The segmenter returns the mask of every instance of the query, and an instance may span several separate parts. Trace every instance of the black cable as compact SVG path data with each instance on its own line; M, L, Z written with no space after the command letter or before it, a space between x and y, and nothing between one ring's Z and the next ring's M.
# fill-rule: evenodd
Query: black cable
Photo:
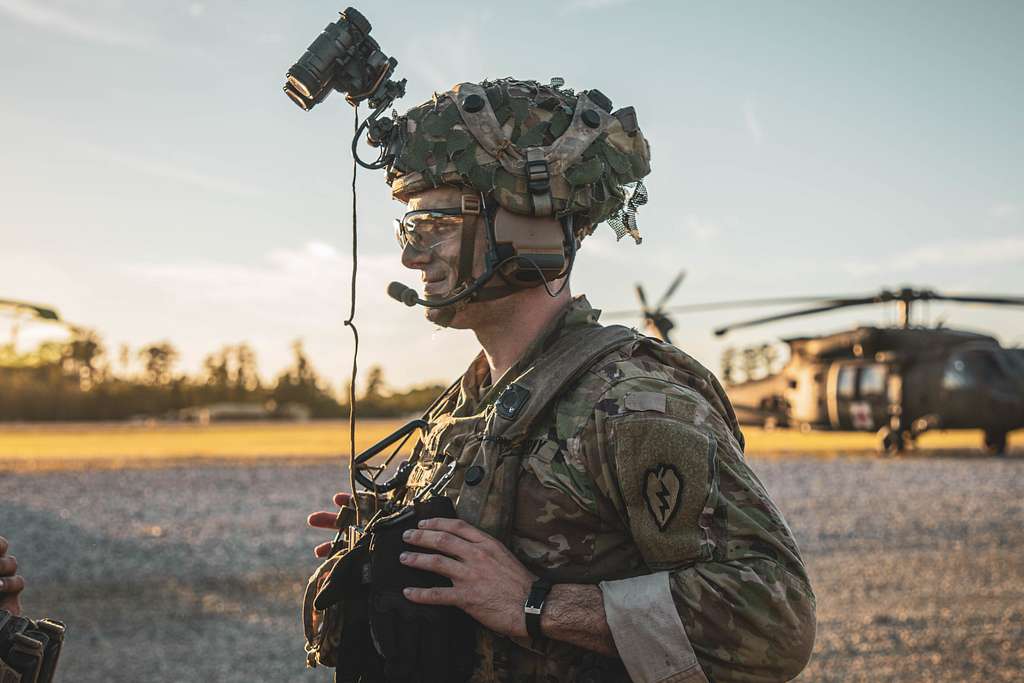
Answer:
M358 365L359 333L354 321L356 306L356 284L358 264L357 205L356 183L358 168L357 157L353 161L351 186L352 194L352 259L350 309L348 319L343 323L352 330L354 344L348 402L349 406L349 438L350 442L349 465L349 482L355 510L355 525L359 526L361 519L361 510L356 493L355 459L356 455L356 411L355 402ZM354 108L354 133L357 137L360 129L358 104Z

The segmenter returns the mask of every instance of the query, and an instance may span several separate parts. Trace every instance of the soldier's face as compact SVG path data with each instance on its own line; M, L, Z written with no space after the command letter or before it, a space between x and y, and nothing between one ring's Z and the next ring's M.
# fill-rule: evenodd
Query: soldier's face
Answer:
M402 262L405 267L420 271L423 287L423 299L440 299L452 292L458 283L458 266L461 249L461 220L454 225L445 226L442 221L430 228L430 237L417 244L407 244L402 250ZM458 188L446 186L412 195L406 208L407 212L460 208L463 191ZM433 322L445 324L450 327L463 328L472 325L465 311L472 306L459 310L450 321L444 322L451 312L444 309L426 308L426 317ZM480 232L475 241L477 253L474 258L474 276L483 272L484 239L482 232L483 220L477 225Z

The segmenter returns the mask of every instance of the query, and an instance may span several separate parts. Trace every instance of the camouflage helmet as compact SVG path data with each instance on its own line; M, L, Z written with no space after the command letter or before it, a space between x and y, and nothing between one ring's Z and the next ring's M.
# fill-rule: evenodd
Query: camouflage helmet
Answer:
M578 238L592 233L596 225L607 220L620 238L627 233L640 242L635 216L637 208L648 200L641 179L650 172L650 146L639 129L634 109L628 106L612 113L611 101L596 89L578 93L563 87L562 79L553 79L549 85L507 78L479 83L463 83L406 112L396 123L397 138L388 175L394 198L405 201L415 193L447 184L470 187L494 199L501 207L518 214L541 216L574 216Z

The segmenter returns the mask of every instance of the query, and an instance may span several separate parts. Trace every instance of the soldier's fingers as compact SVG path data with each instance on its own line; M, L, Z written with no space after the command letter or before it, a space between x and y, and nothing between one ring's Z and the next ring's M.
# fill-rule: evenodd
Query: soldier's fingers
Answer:
M5 555L9 547L9 544L6 538L0 536L0 556Z
M336 529L338 516L337 512L320 511L310 514L307 520L307 524L312 527L331 529Z
M428 571L453 579L463 578L467 569L463 563L445 556L437 554L428 554L409 552L402 552L399 558L401 563L409 566Z
M418 529L408 530L403 533L403 539L410 544L439 551L449 556L461 559L468 559L472 553L472 546L464 539L446 532Z
M418 527L425 529L432 529L447 532L463 538L467 541L477 543L490 540L490 536L475 527L460 519L442 518L432 518L420 521Z
M8 556L6 557L0 556L0 577L7 576L11 576L17 573L17 559L13 556Z
M349 503L352 501L352 494L345 492L339 492L334 495L333 500L336 505L340 507Z
M325 542L315 547L314 552L315 557L322 558L328 555L333 544L333 542Z
M25 584L23 577L18 575L14 576L11 576L0 579L0 593L4 593L11 594L18 593L24 590Z
M412 602L420 604L439 605L458 605L458 592L453 588L404 588L403 595Z

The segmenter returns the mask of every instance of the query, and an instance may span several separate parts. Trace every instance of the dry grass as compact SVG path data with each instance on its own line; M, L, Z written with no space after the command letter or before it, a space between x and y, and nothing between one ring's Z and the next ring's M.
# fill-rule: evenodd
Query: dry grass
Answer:
M306 423L231 423L207 425L169 424L92 424L74 423L8 426L0 426L0 471L32 472L89 469L115 469L127 467L162 467L201 461L236 462L240 464L278 460L310 460L336 458L348 453L348 423L343 421L317 421ZM357 429L356 450L360 451L388 434L402 422L392 420L361 420Z
M340 457L348 452L348 429L345 421L319 421L307 423L232 423L203 426L175 424L57 424L0 426L0 471L28 472L173 466L201 461L247 463L278 460L305 461ZM747 437L747 452L760 455L802 453L827 455L856 452L873 453L877 442L873 434L817 432L806 434L785 430L768 431L750 428L743 430ZM978 452L982 441L981 433L973 431L927 433L918 443L922 452L938 451ZM401 420L360 420L357 433L357 450L361 450L394 430ZM1024 432L1017 432L1011 436L1011 446L1024 444Z

